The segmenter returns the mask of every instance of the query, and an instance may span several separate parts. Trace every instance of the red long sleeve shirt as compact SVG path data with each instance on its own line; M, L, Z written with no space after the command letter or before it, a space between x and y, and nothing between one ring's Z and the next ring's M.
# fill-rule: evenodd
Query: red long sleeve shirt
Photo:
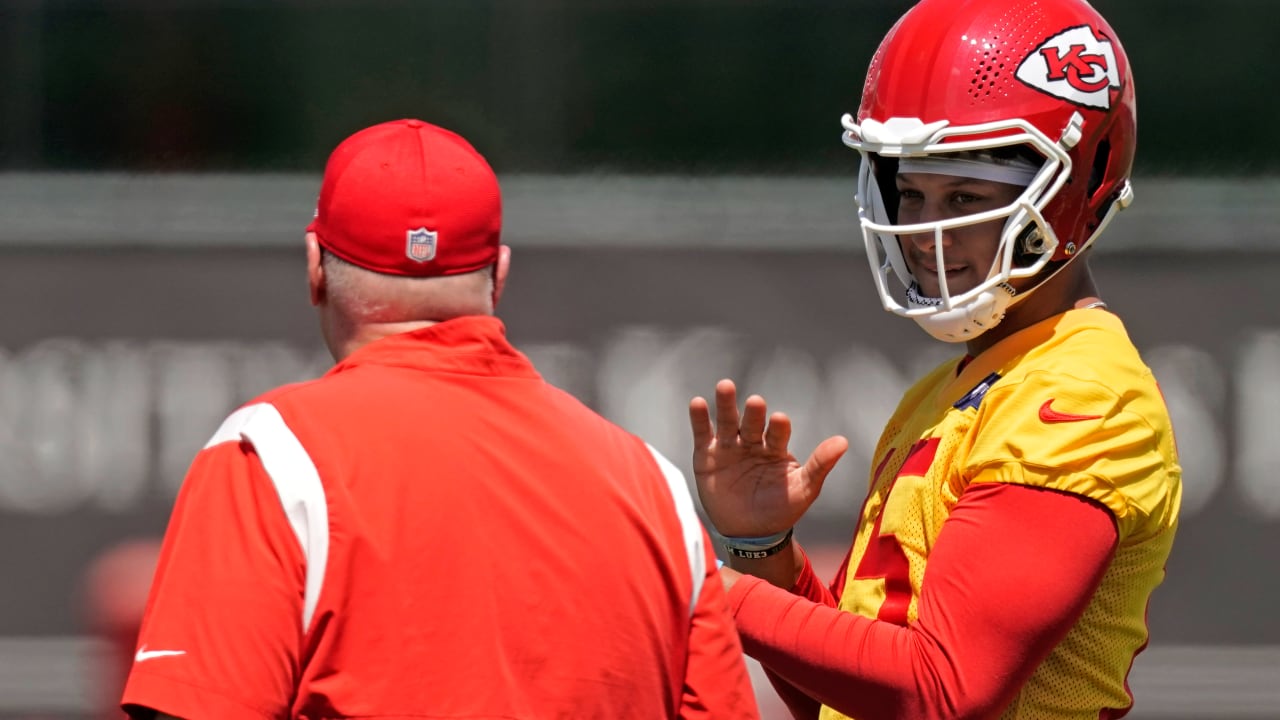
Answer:
M1077 620L1094 593L1114 551L1117 534L1112 516L1102 507L1079 496L1024 486L980 483L965 492L946 523L926 572L918 621L906 627L845 612L835 608L848 566L842 567L830 589L823 586L807 563L792 593L745 575L730 590L729 600L746 652L763 663L781 697L796 718L817 718L821 702L861 720L908 718L919 720L994 716Z

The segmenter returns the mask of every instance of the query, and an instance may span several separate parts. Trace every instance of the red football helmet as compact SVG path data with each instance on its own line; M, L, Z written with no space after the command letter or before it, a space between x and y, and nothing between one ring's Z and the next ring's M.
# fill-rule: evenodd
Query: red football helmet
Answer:
M1085 0L924 0L908 11L886 35L870 64L857 117L843 116L844 141L862 156L858 185L859 218L877 286L886 310L912 318L934 336L947 341L967 341L999 322L1008 306L1017 300L1010 279L1036 276L1052 261L1067 261L1088 247L1115 214L1132 200L1129 178L1136 145L1136 109L1133 82L1125 53L1109 24ZM939 222L897 226L894 178L899 159L971 151L988 152L1013 146L1033 150L1038 168L1020 199L1002 210ZM1007 217L991 275L977 287L951 297L941 276L942 298L921 298L898 245L898 234L933 232L939 239L945 229ZM901 281L902 289L891 288L887 280L890 271Z

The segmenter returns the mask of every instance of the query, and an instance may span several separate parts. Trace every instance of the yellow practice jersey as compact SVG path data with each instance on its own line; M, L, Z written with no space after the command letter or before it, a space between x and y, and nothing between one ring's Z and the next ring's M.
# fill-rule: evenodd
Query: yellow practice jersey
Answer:
M1114 558L1083 615L1034 673L1004 712L1002 719L1097 720L1100 708L1127 708L1131 703L1125 680L1134 657L1147 643L1146 607L1152 591L1161 581L1176 529L1181 493L1181 474L1168 412L1154 377L1142 361L1119 318L1101 309L1071 310L1011 335L961 367L959 359L942 364L908 391L886 427L874 454L869 493L860 516L839 605L843 610L904 625L914 623L931 548L962 493L973 483L1009 483L1054 489L1087 497L1108 508L1117 522L1118 540ZM846 717L825 706L822 719ZM859 567L877 569L859 578ZM902 548L885 552L886 541Z

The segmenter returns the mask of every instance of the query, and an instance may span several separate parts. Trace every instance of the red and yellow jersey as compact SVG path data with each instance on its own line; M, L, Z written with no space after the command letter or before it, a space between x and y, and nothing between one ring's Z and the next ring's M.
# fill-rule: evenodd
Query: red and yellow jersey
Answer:
M915 622L927 565L942 526L966 489L976 483L1008 483L1056 490L1089 498L1108 509L1116 520L1118 539L1114 558L1082 616L1017 694L1001 718L1098 719L1100 708L1127 708L1131 703L1125 680L1134 657L1147 643L1145 612L1149 596L1162 579L1176 529L1181 493L1181 475L1168 413L1156 383L1117 317L1102 310L1079 310L1050 318L1007 338L961 367L956 359L943 364L910 389L888 423L875 451L868 496L861 512L839 602L840 609L905 626ZM822 719L846 717L825 706Z

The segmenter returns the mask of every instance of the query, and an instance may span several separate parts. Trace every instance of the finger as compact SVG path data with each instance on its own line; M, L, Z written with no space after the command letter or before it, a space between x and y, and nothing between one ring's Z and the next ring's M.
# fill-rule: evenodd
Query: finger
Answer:
M848 441L845 437L837 435L828 438L817 446L806 462L803 469L812 492L816 494L827 476L848 448Z
M698 448L710 446L713 438L712 424L709 405L705 398L699 396L692 399L689 406L689 418L693 436L694 446Z
M691 400L689 406L689 416L693 437L694 450L711 446L713 435L709 407L707 401L699 395Z
M764 443L763 435L766 423L767 404L763 397L755 394L746 399L739 432L743 443L753 445L759 445Z
M782 412L775 412L770 416L764 439L766 446L769 450L781 455L786 455L792 431L792 425L789 416Z
M716 384L716 415L715 422L718 441L724 443L733 443L737 441L739 422L739 415L736 403L736 388L732 380L724 379Z

